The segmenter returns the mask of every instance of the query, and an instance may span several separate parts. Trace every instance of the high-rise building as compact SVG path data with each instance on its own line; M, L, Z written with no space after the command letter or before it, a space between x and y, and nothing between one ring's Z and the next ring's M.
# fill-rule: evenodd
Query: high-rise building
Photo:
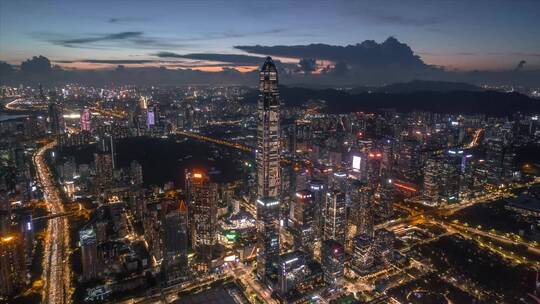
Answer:
M324 210L326 197L325 196L325 186L323 180L311 180L309 183L309 189L313 196L313 201L315 205L315 217L317 238L320 240L323 239L324 227Z
M342 244L345 243L347 228L346 207L346 203L345 194L337 189L326 194L326 198L325 209L324 211L325 215L324 238L325 240L332 239Z
M279 202L276 198L261 198L257 200L257 242L258 246L257 261L257 274L260 280L265 281L268 275L270 275L272 261L274 261L279 255L279 225L278 220L280 211Z
M98 141L98 145L97 150L94 154L95 170L96 173L94 181L96 194L100 194L103 193L103 190L111 186L114 178L114 146L112 137L104 136Z
M397 173L399 178L407 182L415 184L418 183L419 179L421 176L421 145L417 140L409 139L410 140L405 140L398 143L399 154L396 153L397 159Z
M85 227L79 231L79 238L81 246L82 264L83 272L82 276L84 281L91 280L97 278L99 270L99 263L97 249L97 239L95 230L93 226L89 225L88 227Z
M511 144L506 142L501 138L488 138L486 141L485 164L487 171L487 182L493 185L497 186L511 181L513 173L515 157L516 156Z
M356 271L361 273L368 272L370 268L374 265L375 259L375 254L376 248L374 240L372 236L362 233L355 236L352 241L352 255L351 264L352 268Z
M278 267L278 289L281 294L285 294L291 290L296 287L297 284L303 281L305 276L306 268L305 254L301 251L292 251L279 256Z
M188 261L187 257L188 241L187 225L188 221L188 211L184 201L180 201L177 207L174 205L174 201L170 201L167 207L163 222L164 238L164 259L162 264L163 272L168 283L174 283L186 279L188 274Z
M60 135L65 133L65 123L63 115L63 109L62 105L59 104L52 100L51 101L48 106L48 115L50 130L53 135Z
M259 76L259 83L260 95L258 103L258 118L257 141L256 159L257 163L258 185L258 197L262 198L266 197L279 198L279 192L280 154L279 139L280 107L278 88L278 78L276 66L270 57L267 57L261 69Z
M322 242L321 249L321 266L323 271L324 279L326 283L331 285L335 285L339 279L343 277L344 269L344 264L345 254L343 245L335 240L330 239Z
M12 234L8 235L0 236L0 297L12 295L21 290L21 288L26 284L26 272L25 261L24 246L21 238L19 235Z
M91 132L91 113L89 109L85 107L81 113L80 120L80 127L81 131Z
M315 205L313 199L313 194L307 190L303 190L296 193L296 198L292 210L293 234L295 246L296 249L302 250L309 255L313 255L314 246L317 238L316 232L315 209Z
M380 213L384 218L388 218L392 216L393 212L393 203L395 194L395 190L393 184L393 180L384 176L381 178L381 182L378 189L379 202L378 207Z
M374 214L373 207L373 190L369 183L363 183L359 181L352 183L351 191L352 205L351 215L352 219L349 221L353 224L356 225L357 233L364 233L369 235L373 235L373 228L374 222L373 218Z
M278 89L278 78L277 69L271 58L267 57L260 71L259 80L260 95L258 105L257 148L256 152L258 196L257 205L257 236L259 249L257 256L257 273L260 280L265 280L271 265L271 261L279 255L279 226L280 202L280 147L279 143L280 105Z
M190 231L192 244L192 248L196 251L201 258L206 259L211 258L212 253L216 240L217 218L217 185L211 181L208 175L201 170L192 170L187 172L185 180L186 184L187 202L189 213Z

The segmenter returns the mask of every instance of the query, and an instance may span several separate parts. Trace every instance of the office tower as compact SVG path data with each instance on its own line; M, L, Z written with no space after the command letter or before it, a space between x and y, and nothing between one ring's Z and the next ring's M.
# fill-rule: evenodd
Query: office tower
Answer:
M49 128L52 134L55 135L60 135L65 133L65 123L63 115L63 109L62 105L59 104L52 100L51 101L48 106L48 110Z
M375 245L373 237L369 235L361 233L355 236L352 241L352 253L351 266L357 271L361 273L366 273L374 265L375 259Z
M315 206L315 226L317 238L319 240L323 239L324 227L324 210L326 197L325 196L325 186L322 180L311 180L309 183L309 189L313 196L313 202Z
M278 220L280 211L279 206L279 200L272 198L261 198L257 200L257 242L258 246L257 261L257 274L260 280L266 281L266 275L270 275L271 265L272 261L279 256L279 225Z
M210 260L216 240L217 218L217 185L211 181L208 175L204 172L200 170L192 170L187 172L185 180L186 184L187 202L190 218L190 231L192 244L192 248L198 253L201 258Z
M188 219L188 211L184 201L180 201L176 207L172 200L166 207L167 209L163 219L164 233L164 260L162 264L162 268L166 278L167 283L174 283L186 279L188 275L188 261L187 257L188 241L187 227Z
M397 158L397 173L399 178L405 181L410 183L417 184L421 175L421 147L420 142L412 139L408 139L410 140L405 140L398 143L398 151L400 152L395 154Z
M381 172L382 152L375 150L367 153L367 180L369 185L374 189L376 189L380 180Z
M17 191L20 195L21 200L29 201L32 197L31 196L31 176L30 171L23 146L17 145L13 150L13 159L15 166L17 170L15 173L15 180L16 184L15 186Z
M259 78L260 97L258 103L258 114L257 147L256 153L258 194L257 205L257 236L259 249L257 256L257 273L260 279L265 281L273 259L279 255L279 219L280 177L279 116L280 106L278 88L278 78L276 66L270 57L267 57L260 71Z
M316 227L315 214L315 206L312 193L307 190L303 190L296 193L295 198L295 202L292 209L293 234L295 246L296 249L302 250L309 255L313 256L314 245L317 238L315 225Z
M487 138L485 145L486 150L485 155L485 164L487 171L487 182L493 185L498 186L505 182L505 177L509 174L505 174L505 163L508 164L509 157L507 157L505 162L505 153L507 149L503 139L499 138ZM508 153L511 155L513 153Z
M114 178L114 146L112 137L104 136L98 141L98 145L97 150L94 154L95 169L96 175L94 180L95 188L97 194L101 195L104 190L111 186Z
M326 194L325 212L324 240L332 239L342 244L346 243L345 242L347 229L346 208L346 203L345 194L337 189Z
M147 128L149 129L156 125L156 121L158 113L157 112L157 108L154 106L152 106L147 108L146 117Z
M285 294L297 286L297 284L303 281L305 276L306 267L305 254L301 251L293 251L279 256L278 267L278 290L282 295Z
M373 207L373 201L374 197L372 188L369 184L356 181L358 182L352 183L352 191L351 195L352 203L351 214L352 218L350 222L355 225L357 229L357 233L364 233L369 235L373 235L373 230L374 222L373 218L374 214Z
M459 201L460 181L461 176L462 164L464 164L464 156L463 150L453 149L449 149L446 154L443 165L443 173L441 182L443 186L442 191L443 199L448 203L453 203Z
M324 277L324 281L328 284L335 285L339 279L343 277L344 271L344 264L345 254L343 245L335 240L330 239L322 241L321 250L321 264L323 272Z
M387 263L394 261L394 252L395 240L396 238L393 232L383 228L375 231L375 243L377 254L380 258L382 262Z
M91 113L89 109L85 107L81 113L80 120L80 130L83 131L87 132L91 132Z
M441 197L441 183L440 185L442 174L442 160L439 158L434 156L427 159L425 165L424 171L423 192L424 197L428 200L430 204L436 204L440 201Z
M26 272L25 261L24 246L21 238L18 234L0 235L0 297L12 295L20 291L22 287L26 284Z
M378 207L380 213L383 218L390 218L393 214L393 206L395 191L393 184L393 180L389 178L383 177L381 178L381 182L378 189L379 202Z
M85 227L79 231L79 239L81 247L81 255L83 272L82 276L84 281L92 280L98 277L99 268L99 264L97 250L97 239L95 230L93 226L89 225L90 226Z
M280 105L278 89L278 80L277 69L271 58L267 57L262 67L259 75L260 93L258 104L257 150L256 155L258 179L258 197L262 198L266 197L279 198L279 174L280 162L279 131L279 119Z
M381 146L382 150L381 167L381 175L387 175L392 174L395 168L394 167L394 142L391 140L387 139L382 142Z

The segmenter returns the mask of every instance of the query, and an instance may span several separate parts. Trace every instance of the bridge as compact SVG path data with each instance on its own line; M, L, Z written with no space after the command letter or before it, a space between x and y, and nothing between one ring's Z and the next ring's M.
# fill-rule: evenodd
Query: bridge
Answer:
M210 137L203 135L190 132L182 131L176 131L175 134L184 136L198 140L210 142L216 144L225 146L240 150L246 152L250 153L254 152L254 149L250 147L236 143Z

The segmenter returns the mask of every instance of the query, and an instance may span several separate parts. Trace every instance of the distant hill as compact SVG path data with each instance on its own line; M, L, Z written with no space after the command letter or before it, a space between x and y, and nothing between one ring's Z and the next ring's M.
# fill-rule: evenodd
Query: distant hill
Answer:
M365 92L352 94L346 91L332 89L320 90L280 86L280 94L282 101L288 106L301 106L309 100L325 100L327 105L326 109L327 113L345 113L361 111L374 112L383 108L394 108L399 112L408 112L416 110L428 111L440 113L481 114L503 117L517 112L526 113L540 113L540 101L518 93L506 93L491 91L457 91L443 92L425 91L406 93L369 93ZM253 90L246 94L245 98L247 102L256 102L258 97L258 90Z
M416 80L412 80L414 81L403 83L397 83L388 85L381 88L377 89L377 92L394 94L399 93L429 92L441 92L464 91L482 91L482 88L471 84L459 82L431 81Z

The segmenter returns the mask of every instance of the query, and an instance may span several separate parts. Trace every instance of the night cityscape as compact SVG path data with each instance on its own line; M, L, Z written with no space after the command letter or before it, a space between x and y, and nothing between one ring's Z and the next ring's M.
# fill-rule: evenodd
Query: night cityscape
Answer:
M540 303L540 2L532 0L426 1L246 1L72 1L0 1L0 303L245 304L311 303L324 304L441 304Z

